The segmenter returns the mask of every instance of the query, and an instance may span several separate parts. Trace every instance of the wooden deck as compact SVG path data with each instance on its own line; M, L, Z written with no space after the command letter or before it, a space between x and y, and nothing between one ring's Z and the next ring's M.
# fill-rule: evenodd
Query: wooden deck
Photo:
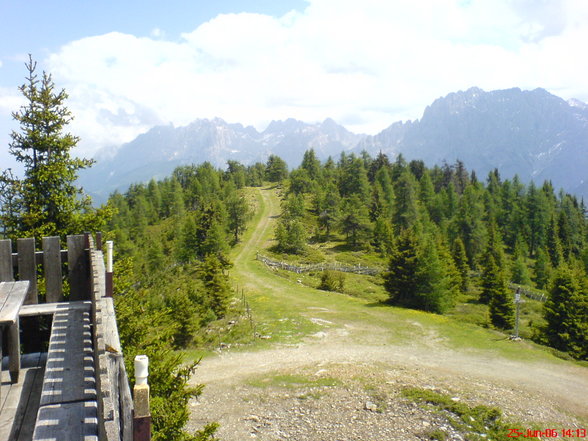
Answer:
M112 297L107 297L106 280L113 273L106 273L102 251L96 248L91 235L67 235L67 250L60 250L60 237L43 238L41 251L35 251L35 240L31 238L17 239L15 254L12 240L0 239L0 282L28 285L25 299L15 311L15 317L53 315L48 353L22 355L20 375L12 368L14 384L10 380L8 365L10 360L15 367L17 356L0 358L4 366L0 374L0 441L50 441L86 440L131 441L133 437L133 403L121 350ZM45 295L40 297L37 288L37 274L40 264L43 269ZM64 302L63 281L69 280L69 298ZM108 351L109 346L118 349L117 355ZM11 325L12 319L7 323L0 318L0 324ZM20 335L12 331L7 337ZM20 348L19 344L7 347ZM28 338L37 339L37 335Z
M21 370L19 382L15 384L11 383L7 366L8 360L4 357L2 372L2 394L0 404L0 441L28 441L32 440L41 394L47 353L22 354L21 363Z

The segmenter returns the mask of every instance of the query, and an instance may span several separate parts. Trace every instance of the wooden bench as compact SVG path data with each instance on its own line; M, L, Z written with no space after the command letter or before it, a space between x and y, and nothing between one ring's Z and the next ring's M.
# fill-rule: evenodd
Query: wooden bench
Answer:
M29 281L0 282L0 342L2 341L2 332L4 327L8 327L8 344L9 366L10 377L12 383L17 383L19 378L20 368L20 341L19 318L19 313L27 294L29 287ZM2 346L0 343L0 360L2 359Z
M66 303L56 304L50 307L55 309L39 408L33 436L33 440L98 440L98 417L96 383L92 338L90 302L76 302L72 304Z

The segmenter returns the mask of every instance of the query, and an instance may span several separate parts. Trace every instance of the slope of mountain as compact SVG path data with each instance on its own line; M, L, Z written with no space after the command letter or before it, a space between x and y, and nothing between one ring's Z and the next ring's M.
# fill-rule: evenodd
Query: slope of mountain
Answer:
M341 151L353 148L363 136L351 133L330 119L318 124L309 124L292 119L284 121L274 121L261 133L251 126L245 127L240 124L229 124L219 118L210 120L204 119L197 120L186 127L158 126L139 136L135 140L120 147L114 156L98 161L96 165L80 174L80 183L94 198L98 202L102 202L115 190L125 190L131 183L148 181L152 178L160 179L171 174L174 168L180 165L208 161L219 167L225 167L227 160L236 160L248 165L257 161L265 162L270 154L277 154L292 166L299 164L305 150L314 148L319 158L325 159L330 155L338 155Z
M546 180L551 180L555 186L580 195L588 196L588 106L576 100L567 102L541 89L530 91L513 89L485 92L477 88L472 88L464 92L453 93L437 100L426 109L420 121L394 124L375 136L364 139L356 150L364 149L371 153L382 151L389 154L402 153L406 159L422 159L429 165L454 162L458 158L470 169L476 170L479 176L483 176L496 167L504 178L512 178L516 173L525 183L533 180L539 184Z
M130 183L168 176L177 165L208 161L223 168L228 160L237 160L245 164L266 160L270 154L277 154L292 167L298 166L306 149L313 148L320 159L337 158L341 151L353 151L358 154L364 149L373 155L381 151L392 157L402 152L406 159L423 159L429 166L446 162L452 164L459 158L468 169L475 170L481 178L494 168L498 168L503 178L511 178L517 173L523 182L551 180L555 187L588 198L588 105L577 100L566 101L543 90L523 91L517 88L487 92L475 87L439 98L426 108L421 120L394 123L375 136L353 134L330 119L313 125L292 119L274 121L261 133L254 128L226 122L219 118L198 120L185 127L158 126L119 148L113 158L101 160L91 169L81 173L80 183L100 203L115 189L124 190Z

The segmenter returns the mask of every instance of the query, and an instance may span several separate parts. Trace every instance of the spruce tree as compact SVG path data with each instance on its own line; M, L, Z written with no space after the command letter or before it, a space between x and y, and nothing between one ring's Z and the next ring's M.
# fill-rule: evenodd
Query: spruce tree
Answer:
M544 305L544 317L547 323L545 330L545 335L549 344L558 349L570 353L574 358L588 360L588 282L584 274L579 274L566 266L562 266L556 272L552 281L548 299Z
M67 234L79 233L85 230L101 228L105 220L110 214L109 210L92 210L90 197L84 195L83 190L75 185L78 171L91 166L92 160L73 158L71 153L80 139L69 133L64 133L66 127L74 118L65 105L68 96L65 90L57 91L51 75L43 72L40 79L36 72L36 64L29 55L29 60L26 66L28 73L25 84L19 88L26 101L19 111L13 112L12 117L20 124L20 131L11 132L10 152L24 167L24 179L8 182L4 173L2 179L4 191L0 198L6 201L7 195L17 193L14 203L18 202L19 210L2 213L8 217L1 220L3 224L9 226L11 236L33 236L38 238L55 235L63 236Z
M482 290L480 294L479 301L485 304L489 304L494 293L498 290L500 290L503 283L504 278L503 274L497 265L493 255L490 254L485 257L482 273Z
M365 244L371 229L371 225L369 217L369 212L366 206L356 193L350 197L344 199L343 201L340 220L341 230L346 236L348 244L354 247Z
M496 290L492 292L489 308L490 320L494 327L501 329L512 329L514 325L515 313L514 314L515 309L510 291L509 291L505 280L503 279L497 282Z
M412 307L413 303L413 299L418 287L418 283L416 277L418 270L418 243L412 231L408 230L403 230L395 241L394 246L390 255L388 272L384 276L384 285L389 295L389 302L395 305Z
M480 301L489 304L489 308L490 320L493 326L500 329L511 329L514 323L514 306L504 273L497 265L492 254L489 254L485 257L486 261L484 268L482 287L482 292L480 296Z
M412 300L412 307L426 311L437 313L445 313L453 304L455 291L453 290L454 284L449 269L448 264L442 260L437 246L432 237L426 237L418 255L416 278L417 284L417 289Z
M462 240L458 237L453 243L452 252L452 257L455 263L455 265L460 275L460 289L462 293L466 293L469 289L469 267L465 250L465 247Z
M534 270L534 281L537 288L542 289L546 289L549 283L551 276L552 272L552 268L549 256L547 252L543 247L537 251L537 256L535 261Z
M273 182L280 182L288 177L288 172L287 165L285 161L279 157L275 155L270 155L267 162L265 172L265 177L268 181Z
M204 283L205 289L207 294L209 306L218 318L223 317L228 309L230 298L230 288L227 277L223 271L223 264L214 254L210 254L205 259L200 268L200 278Z

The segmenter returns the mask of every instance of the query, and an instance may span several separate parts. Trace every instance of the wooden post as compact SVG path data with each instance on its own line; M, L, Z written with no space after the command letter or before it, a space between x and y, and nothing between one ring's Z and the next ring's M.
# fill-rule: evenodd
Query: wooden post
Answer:
M12 252L12 247L10 239L4 239L0 241L0 281L13 281L14 279L13 275Z
M60 237L55 236L53 237L45 237L42 239L43 253L43 261L46 285L46 302L59 302L63 301L62 274L61 252Z
M34 238L17 238L18 264L19 280L27 280L30 282L29 286L29 290L26 298L24 304L38 304L37 291L37 274L35 248L35 242Z
M79 300L87 300L91 298L90 291L90 275L88 254L85 247L86 239L85 235L67 235L68 259L68 265L70 289L70 301Z
M105 277L105 297L113 297L113 241L106 241L107 253L107 259Z
M96 232L96 249L100 251L102 250L102 232Z
M134 360L136 381L133 392L134 409L133 416L133 441L151 441L151 418L149 406L149 386L147 382L148 374L148 357L144 355L137 355Z

